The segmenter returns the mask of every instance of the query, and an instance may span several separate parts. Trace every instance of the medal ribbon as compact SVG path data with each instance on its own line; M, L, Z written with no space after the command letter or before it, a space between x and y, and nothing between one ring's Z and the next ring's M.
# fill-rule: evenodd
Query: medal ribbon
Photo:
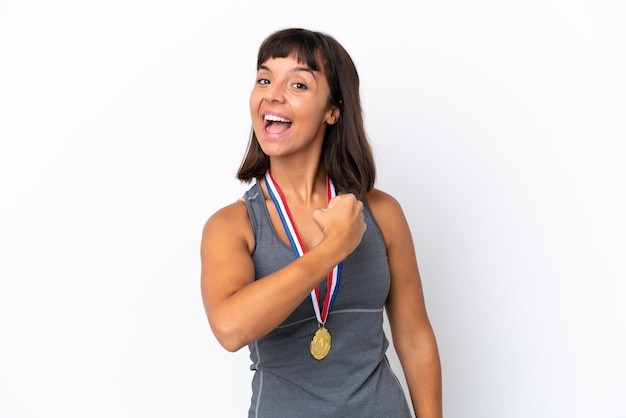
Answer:
M280 218L293 250L296 257L297 258L306 253L306 249L298 233L296 228L285 198L280 188L273 178L269 169L265 175L266 182L268 191L277 209ZM330 271L327 278L327 292L325 296L322 308L320 310L319 297L319 286L317 286L311 291L310 296L314 311L319 324L324 325L327 319L328 314L332 307L339 287L342 263L341 262ZM337 190L333 182L327 176L327 196L328 202L337 195Z

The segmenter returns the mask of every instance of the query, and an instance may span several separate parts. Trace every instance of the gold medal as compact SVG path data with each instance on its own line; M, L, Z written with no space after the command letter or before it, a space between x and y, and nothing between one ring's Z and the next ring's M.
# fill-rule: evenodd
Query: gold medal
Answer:
M313 357L318 360L321 360L327 356L330 350L332 342L331 336L327 329L323 326L320 326L314 335L310 345L310 350Z

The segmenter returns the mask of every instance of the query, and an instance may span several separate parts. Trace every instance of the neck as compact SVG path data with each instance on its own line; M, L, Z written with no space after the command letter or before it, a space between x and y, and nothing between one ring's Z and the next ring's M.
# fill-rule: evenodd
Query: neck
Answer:
M296 199L306 204L316 199L320 196L326 196L326 172L320 165L313 168L301 167L286 167L279 165L272 165L270 170L273 178L278 185L285 196L291 199Z

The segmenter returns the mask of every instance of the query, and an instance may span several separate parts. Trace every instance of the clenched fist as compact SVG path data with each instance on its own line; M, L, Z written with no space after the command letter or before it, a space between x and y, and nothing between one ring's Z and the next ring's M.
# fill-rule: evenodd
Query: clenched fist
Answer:
M332 198L325 209L318 209L314 211L313 216L314 220L320 228L324 236L322 242L337 246L337 252L343 252L345 257L353 252L360 242L366 229L363 213L363 203L357 199L353 194L347 193Z

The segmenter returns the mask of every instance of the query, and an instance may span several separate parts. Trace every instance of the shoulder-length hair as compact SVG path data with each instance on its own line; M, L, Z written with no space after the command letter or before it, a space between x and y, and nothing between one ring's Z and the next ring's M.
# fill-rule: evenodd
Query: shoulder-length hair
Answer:
M313 70L322 72L326 77L330 90L329 104L339 108L340 114L337 123L327 126L322 148L321 160L329 176L335 183L339 189L343 189L362 197L374 187L376 171L372 150L365 132L360 98L358 73L350 56L341 44L328 34L297 28L290 28L274 32L262 42L257 55L257 71L268 59L293 57ZM248 183L255 179L260 180L268 170L270 163L269 158L262 150L252 129L245 156L237 173L237 177L240 181Z

